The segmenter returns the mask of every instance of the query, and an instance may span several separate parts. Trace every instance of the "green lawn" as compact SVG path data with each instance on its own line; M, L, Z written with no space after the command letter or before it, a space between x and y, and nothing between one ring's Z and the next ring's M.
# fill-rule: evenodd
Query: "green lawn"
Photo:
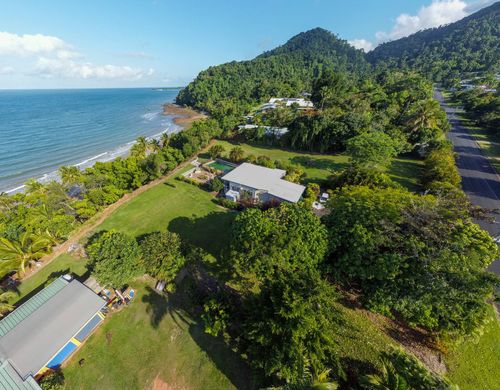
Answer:
M304 182L320 182L328 178L334 172L348 167L348 156L342 154L330 155L326 155L283 150L272 147L242 143L238 143L218 140L217 143L222 145L226 150L226 155L236 145L241 146L247 155L252 154L257 157L264 154L274 160L288 161L303 167L307 176ZM396 159L393 163L391 168L388 172L392 179L411 190L420 190L418 183L422 167L422 161L408 157Z
M230 350L222 341L204 333L202 325L188 313L192 305L181 296L168 297L156 293L150 283L138 283L133 286L137 289L137 296L131 304L121 311L110 316L72 357L63 371L68 389L151 389L153 382L157 377L170 386L166 389L249 389L258 387L254 382L255 376L239 355ZM80 360L84 358L84 365L79 365Z
M452 349L446 359L447 365L449 369L449 377L454 383L458 384L461 390L491 390L500 389L500 326L491 307L491 319L484 332L478 339L469 340L462 343Z
M17 289L18 295L12 299L11 303L21 303L43 288L58 277L62 275L70 273L77 277L81 277L85 275L87 270L85 265L85 261L81 259L77 259L68 254L64 254L59 256L20 284Z
M108 230L115 229L136 236L155 231L167 230L178 233L183 239L210 252L215 256L227 243L230 230L229 226L235 214L220 207L213 202L213 195L190 184L179 181L172 178L161 184L150 189L121 207L108 217L104 223L100 226L99 230Z

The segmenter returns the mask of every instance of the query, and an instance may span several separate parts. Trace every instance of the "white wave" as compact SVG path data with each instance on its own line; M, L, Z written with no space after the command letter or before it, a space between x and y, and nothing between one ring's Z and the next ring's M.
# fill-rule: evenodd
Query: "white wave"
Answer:
M109 152L105 152L100 154L99 154L83 161L79 163L74 165L74 166L78 167L82 165L86 164L91 161L95 160L107 154Z
M85 159L80 162L73 165L81 170L92 167L97 162L108 162L114 160L119 157L126 157L129 153L131 148L137 141L131 141L127 143L119 146L114 149L96 155ZM165 129L160 132L147 137L145 138L148 140L155 139L159 139L163 133L173 134L179 132L183 128L172 123L168 123ZM59 171L57 170L47 173L35 179L41 183L46 183L53 180L60 181ZM25 185L21 185L4 192L9 193L14 193L22 191L25 187ZM144 116L153 114L155 116L160 113L149 113L142 116Z
M148 121L151 121L155 119L160 113L161 112L154 112L152 113L148 113L141 115L142 118Z
M8 193L13 193L18 192L27 186L23 185L20 185L22 186L19 186L15 188L5 191L5 193L10 194Z

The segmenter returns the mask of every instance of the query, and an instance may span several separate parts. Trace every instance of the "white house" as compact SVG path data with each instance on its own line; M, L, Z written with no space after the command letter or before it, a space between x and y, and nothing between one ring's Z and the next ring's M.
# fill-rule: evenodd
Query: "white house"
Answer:
M239 125L238 128L240 130L250 130L259 128L263 128L264 130L264 134L268 136L274 136L277 138L279 138L285 134L288 133L288 128L284 127L282 128L278 127L266 126L261 126L253 124L247 124L243 125Z
M239 200L245 196L256 201L265 202L273 200L280 202L286 201L295 203L299 201L305 189L304 186L284 180L283 178L286 174L286 170L268 168L248 163L244 163L239 166L221 178L225 185L225 198L235 201Z
M279 105L280 104L284 105L288 107L293 106L291 105L296 104L301 108L312 108L314 104L310 101L303 98L271 98L268 103L271 104L275 104Z
M263 104L259 109L259 111L266 111L275 109L279 107L289 107L295 104L298 105L299 109L304 109L313 108L314 106L312 102L303 98L271 98L268 103Z

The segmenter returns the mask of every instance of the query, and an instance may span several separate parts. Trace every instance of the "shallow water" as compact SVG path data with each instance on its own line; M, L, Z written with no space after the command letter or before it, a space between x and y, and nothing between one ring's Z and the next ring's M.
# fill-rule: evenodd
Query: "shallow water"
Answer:
M107 161L126 154L137 137L142 135L149 137L156 136L166 131L171 132L178 131L179 127L172 123L172 117L162 115L162 104L174 101L178 89L158 90L142 88L140 89L92 89L70 90L18 90L0 91L0 191L8 191L20 187L28 178L35 178L44 181L55 178L58 167L65 165L76 165L82 168L90 166L97 161Z

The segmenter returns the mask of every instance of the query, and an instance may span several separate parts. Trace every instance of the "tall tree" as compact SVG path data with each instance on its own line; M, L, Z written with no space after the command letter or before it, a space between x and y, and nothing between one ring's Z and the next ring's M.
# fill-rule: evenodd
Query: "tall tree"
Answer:
M329 369L331 377L338 379L343 374L335 350L334 333L336 314L332 307L337 295L331 286L320 278L316 271L287 271L283 270L266 279L262 285L259 293L250 298L245 305L246 312L242 335L246 346L245 350L252 365L264 370L267 375L291 384L311 383Z
M87 248L87 252L89 259L89 265L98 282L105 286L116 288L120 288L129 283L143 271L140 265L141 253L139 246L135 240L125 234L114 231L109 231L100 234L92 240Z

